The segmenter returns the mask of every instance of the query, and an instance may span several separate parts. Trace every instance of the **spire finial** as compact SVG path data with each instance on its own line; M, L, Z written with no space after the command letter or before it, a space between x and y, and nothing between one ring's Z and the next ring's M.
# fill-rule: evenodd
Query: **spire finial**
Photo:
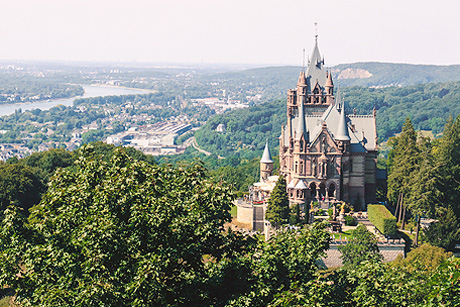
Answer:
M315 41L317 41L318 33L318 23L316 22L314 23L315 27Z
M305 51L305 47L303 50L303 57L302 70L305 71L305 53L306 55Z

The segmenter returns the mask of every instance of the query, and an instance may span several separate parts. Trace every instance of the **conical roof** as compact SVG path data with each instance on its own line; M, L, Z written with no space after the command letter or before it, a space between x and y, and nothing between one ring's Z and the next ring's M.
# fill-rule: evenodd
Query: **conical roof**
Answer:
M305 72L303 69L300 73L298 81L297 86L304 86L306 85L306 81Z
M333 86L332 75L330 72L328 73L327 74L327 78L326 87L331 87Z
M267 140L265 147L262 157L260 161L260 163L273 163L273 161L270 154L268 145L268 141Z
M303 102L301 102L299 108L299 119L297 129L297 139L301 139L300 138L302 134L303 133L306 140L308 140L308 136L305 122L305 118L304 107Z
M337 109L340 110L342 107L342 101L340 87L340 82L339 85L337 89L337 92L335 98L335 104Z
M336 140L347 141L351 140L348 132L348 128L346 120L345 109L344 105L343 103L340 114L340 119L338 127L336 136L335 137Z
M306 74L307 81L311 91L312 90L312 86L318 81L321 87L324 87L326 83L326 73L324 70L324 62L322 58L318 47L317 36L315 38L315 45L311 57L308 68Z

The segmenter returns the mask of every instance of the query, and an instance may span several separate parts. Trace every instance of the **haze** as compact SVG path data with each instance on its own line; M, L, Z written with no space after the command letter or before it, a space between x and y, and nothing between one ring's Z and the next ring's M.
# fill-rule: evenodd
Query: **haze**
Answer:
M127 1L75 0L1 0L2 16L0 20L0 60L42 60L193 63L236 63L276 65L301 65L303 48L308 53L313 49L315 29L314 22L318 23L319 44L327 65L365 61L395 62L419 64L460 64L460 40L458 36L460 28L460 2L443 0L439 1L353 0L286 0L282 1L270 0L155 0L151 1L135 0Z

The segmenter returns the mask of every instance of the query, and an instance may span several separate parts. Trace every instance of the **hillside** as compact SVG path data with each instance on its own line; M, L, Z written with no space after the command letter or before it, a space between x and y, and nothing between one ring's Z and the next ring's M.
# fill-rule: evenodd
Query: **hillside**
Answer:
M435 135L442 132L446 119L450 116L456 117L460 112L460 82L447 82L449 83L421 84L404 87L371 88L357 87L343 88L347 109L347 113L352 113L354 108L358 114L370 114L375 106L377 113L377 128L380 141L384 141L400 131L405 118L410 116L414 127L418 130L431 130ZM286 111L285 100L276 100L245 109L230 111L212 118L195 135L198 143L203 149L224 157L235 156L243 158L254 158L261 154L264 143L268 139L271 148L278 148L278 139L282 123L286 121ZM223 133L215 131L217 125L223 123L228 130Z
M389 63L367 62L361 62L363 63L342 64L332 67L332 71L334 76L334 80L339 80L342 86L382 87L395 85L398 86L406 86L425 83L435 83L453 81L460 81L460 65L441 66L431 65L421 65L403 64Z
M341 64L330 68L333 73L335 85L340 80L341 87L359 86L370 87L408 86L417 84L447 82L450 81L460 81L460 65L441 66L429 65L421 65L386 63L366 62L364 63ZM266 99L276 99L285 98L287 89L295 87L300 70L300 67L292 66L283 66L281 67L269 67L230 72L221 73L209 75L201 75L200 80L208 82L214 82L224 84L230 88L237 88L243 92L248 92L252 89L263 88L264 90Z

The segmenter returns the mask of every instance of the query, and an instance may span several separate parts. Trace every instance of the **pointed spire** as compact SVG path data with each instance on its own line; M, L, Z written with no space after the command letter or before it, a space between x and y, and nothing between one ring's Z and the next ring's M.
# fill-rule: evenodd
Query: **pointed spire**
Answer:
M342 108L342 101L340 87L340 81L338 84L337 93L335 99L336 108L339 110L343 109Z
M268 145L268 141L267 139L264 151L262 157L260 161L260 163L273 163L273 161L270 154Z
M297 139L300 139L302 134L303 133L305 140L308 141L309 139L308 133L306 127L305 119L304 108L303 102L301 102L299 108L299 119L297 129L296 128L297 134Z
M303 68L302 71L300 73L298 81L297 86L306 86L306 81L305 72Z
M351 140L348 132L348 128L346 120L345 109L344 104L341 109L340 119L338 127L336 136L335 137L336 140L347 141Z
M309 64L306 72L306 76L309 88L313 85L309 83L311 82L319 81L321 87L324 87L326 82L327 77L324 68L324 63L319 50L318 45L318 35L315 35L315 44L311 56L309 60Z
M327 76L326 87L333 87L332 74L329 72L327 72Z

